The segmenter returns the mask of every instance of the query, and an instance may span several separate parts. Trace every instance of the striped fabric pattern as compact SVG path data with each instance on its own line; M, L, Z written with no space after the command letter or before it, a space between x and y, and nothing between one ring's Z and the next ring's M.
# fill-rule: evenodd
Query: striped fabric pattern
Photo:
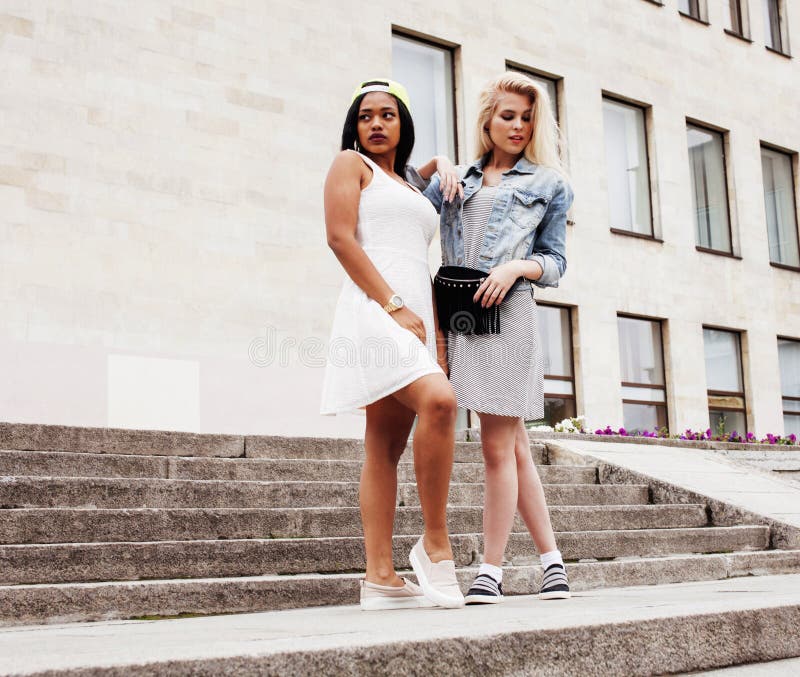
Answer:
M570 590L567 576L565 568L562 564L556 563L551 565L545 570L539 596L542 599L549 599L570 598Z
M472 335L449 333L448 348L450 379L459 406L480 413L519 417L532 420L544 417L543 377L544 361L540 343L537 308L529 284L522 284L501 302L499 314L501 332L497 334ZM480 257L487 230L488 223L497 189L484 186L463 205L464 266L484 270ZM506 227L519 228L510 221Z
M497 582L493 577L487 574L479 574L476 578L469 590L465 599L466 604L496 603L502 599L502 584Z

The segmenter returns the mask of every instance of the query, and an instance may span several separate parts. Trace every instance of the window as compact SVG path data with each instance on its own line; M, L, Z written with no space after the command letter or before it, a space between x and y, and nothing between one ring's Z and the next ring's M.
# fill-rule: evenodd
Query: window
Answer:
M705 0L679 0L678 5L679 12L684 15L699 21L707 22Z
M721 422L726 433L735 431L742 436L746 433L746 416L745 397L742 372L741 347L741 337L739 332L704 327L704 344L710 426L715 433Z
M770 259L772 263L794 267L800 267L800 250L798 246L798 233L794 192L794 180L791 155L761 146L765 206L769 245Z
M619 346L624 426L628 429L650 430L667 426L667 414L665 376L662 342L662 329L660 321L636 318L618 315Z
M412 105L416 140L410 164L418 165L427 161L434 155L442 154L456 161L454 87L452 50L394 33L392 40L392 77L403 84L408 90Z
M548 425L553 425L566 418L576 416L575 384L573 366L572 326L569 308L539 304L538 309L539 328L543 351L544 365L544 392L545 420Z
M608 186L608 203L612 230L619 230L652 237L653 233L649 183L648 159L647 154L644 109L604 97L603 105L606 166Z
M507 70L523 73L545 88L549 96L553 115L557 122L559 121L558 102L558 83L556 79L543 76L521 67L518 67L512 64L507 64Z
M775 51L785 54L789 54L788 35L785 17L785 0L762 0L764 20L766 46Z
M778 345L783 407L784 435L794 434L800 437L800 340L796 340L784 338L778 338Z
M687 134L692 190L692 204L694 216L697 246L701 249L731 253L731 242L723 142L722 134L687 123Z
M747 14L747 0L723 0L723 11L725 15L725 21L726 29L731 33L740 37L749 37L749 24Z

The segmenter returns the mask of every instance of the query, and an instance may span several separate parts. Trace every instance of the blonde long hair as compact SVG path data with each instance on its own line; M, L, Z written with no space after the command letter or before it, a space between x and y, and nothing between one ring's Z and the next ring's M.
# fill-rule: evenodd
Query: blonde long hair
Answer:
M476 159L482 157L493 149L494 145L486 128L495 110L500 94L506 92L528 96L532 101L532 113L531 117L533 130L531 139L524 149L524 157L533 163L549 167L560 173L565 178L569 177L559 151L564 147L562 133L552 112L550 98L548 92L531 78L522 73L510 71L497 77L486 85L479 96L476 132Z

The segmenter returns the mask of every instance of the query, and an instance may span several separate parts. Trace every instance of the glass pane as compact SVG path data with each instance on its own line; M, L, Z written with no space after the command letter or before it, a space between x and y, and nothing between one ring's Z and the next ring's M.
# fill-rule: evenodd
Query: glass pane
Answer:
M693 17L700 18L699 13L699 0L679 0L678 6L680 11Z
M783 418L784 420L784 435L794 434L800 438L800 415L789 415L785 414Z
M765 39L767 46L782 52L781 27L779 0L762 0L765 32Z
M762 167L764 186L764 195L770 254L771 261L788 265L800 266L800 252L798 248L798 236L796 216L794 206L793 175L790 155L762 147Z
M570 395L574 394L573 387L573 383L569 381L549 379L545 378L544 381L544 392L549 394L564 395Z
M443 154L455 161L452 66L452 56L449 50L432 46L395 35L392 40L392 77L407 88L411 102L415 129L415 144L410 163L416 165L426 162L434 155Z
M663 389L645 388L623 387L622 390L622 399L627 400L633 400L648 401L660 403L665 403L665 393Z
M666 410L665 406L635 404L623 403L623 419L624 427L629 431L637 429L640 430L650 430L667 426L666 414Z
M571 399L552 398L546 397L544 400L544 407L545 411L544 420L546 424L552 426L566 418L576 417L575 401Z
M572 376L572 366L571 362L572 350L572 342L569 317L569 309L551 306L540 305L537 309L538 313L540 338L542 343L544 362L544 375Z
M605 99L603 104L604 108L604 126L606 165L608 186L608 201L611 227L651 235L652 231L644 116L644 112L637 107L629 106Z
M524 69L508 65L507 70L523 73L545 88L549 96L551 111L557 122L559 119L558 111L557 90L556 81L546 77L538 75Z
M721 134L687 125L687 133L692 189L692 203L695 220L697 243L700 246L721 251L730 252L731 248L724 162L723 140Z
M779 360L779 364L781 379L781 388L782 396L787 397L800 397L800 341L778 339Z
M626 382L659 385L664 385L664 374L660 322L618 316L619 347L622 381Z
M724 13L725 26L737 34L742 35L743 29L741 18L741 0L723 0L723 15Z
M707 386L708 390L716 390L742 392L743 388L741 376L741 360L739 334L735 332L704 328L704 345Z
M735 432L743 436L746 434L746 422L744 412L726 411L721 411L709 410L710 422L710 427L713 434L717 433L720 420L724 421L724 432L727 433Z
M795 412L800 413L800 401L795 400L783 399L783 408L784 412Z

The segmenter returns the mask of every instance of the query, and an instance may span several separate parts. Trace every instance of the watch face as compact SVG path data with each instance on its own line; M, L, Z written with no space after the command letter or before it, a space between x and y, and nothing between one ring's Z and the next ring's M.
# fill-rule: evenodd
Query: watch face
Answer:
M390 300L391 303L398 308L402 308L404 306L404 302L402 298L398 295L393 295Z

